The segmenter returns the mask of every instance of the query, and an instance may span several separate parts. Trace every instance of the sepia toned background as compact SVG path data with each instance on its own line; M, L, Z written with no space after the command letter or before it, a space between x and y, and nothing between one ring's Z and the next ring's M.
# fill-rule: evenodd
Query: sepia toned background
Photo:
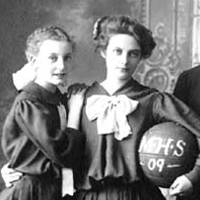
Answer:
M36 28L41 25L52 24L60 25L67 31L73 35L77 43L74 63L74 68L68 80L69 84L76 82L85 82L89 84L95 80L102 80L104 76L103 60L94 52L94 47L92 41L92 27L95 20L102 15L117 14L122 14L129 15L136 18L142 23L151 29L157 45L151 58L142 62L140 67L135 76L135 78L146 85L157 88L162 91L172 92L178 75L184 70L192 67L199 63L200 37L199 38L200 22L200 0L116 0L8 0L0 0L0 82L0 128L1 128L6 115L16 93L15 89L12 83L12 73L19 69L25 64L24 49L26 37ZM0 151L0 168L6 161L0 149ZM0 177L0 188L1 190L4 186Z

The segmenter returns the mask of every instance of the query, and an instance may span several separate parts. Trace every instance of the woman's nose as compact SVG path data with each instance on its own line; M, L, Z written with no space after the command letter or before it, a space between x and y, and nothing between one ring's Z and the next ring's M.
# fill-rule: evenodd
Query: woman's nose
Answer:
M65 68L65 64L63 59L61 58L60 58L58 63L58 67L61 71L62 70Z
M128 55L124 53L124 54L121 55L121 63L125 65L126 63L127 65L128 59Z

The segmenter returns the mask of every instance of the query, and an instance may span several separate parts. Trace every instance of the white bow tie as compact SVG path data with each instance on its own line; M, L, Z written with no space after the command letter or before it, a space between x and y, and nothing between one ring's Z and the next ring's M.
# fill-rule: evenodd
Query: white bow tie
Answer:
M128 98L126 95L113 96L99 95L93 95L87 99L86 108L86 113L90 121L97 119L97 126L98 134L109 134L114 132L116 140L121 140L129 136L132 132L131 128L128 123L127 119L127 115L134 111L137 107L139 102Z

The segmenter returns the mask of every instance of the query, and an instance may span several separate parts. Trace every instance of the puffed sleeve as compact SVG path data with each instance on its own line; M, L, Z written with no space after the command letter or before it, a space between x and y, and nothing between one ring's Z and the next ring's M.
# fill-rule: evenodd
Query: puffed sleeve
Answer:
M56 122L56 114L52 112L43 105L37 102L33 102L29 100L22 100L17 103L15 111L15 117L17 122L19 126L27 136L44 154L48 158L54 162L62 166L68 167L72 167L76 161L79 157L80 153L82 150L84 142L84 138L82 134L77 130L71 128L65 127L62 131Z
M166 93L164 94L159 93L159 94L155 101L153 111L153 115L156 121L159 122L172 121L181 125L193 133L197 138L198 144L200 150L200 117L195 113L185 104L183 102L172 95ZM198 184L199 184L200 180L200 154L199 154L196 160L196 162L194 168L190 172L185 175L190 179L194 186Z

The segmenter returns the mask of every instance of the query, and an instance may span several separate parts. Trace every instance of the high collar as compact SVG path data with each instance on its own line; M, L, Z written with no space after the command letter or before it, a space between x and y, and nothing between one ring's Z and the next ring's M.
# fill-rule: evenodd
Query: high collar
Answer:
M119 95L120 93L124 93L124 89L125 91L128 90L134 91L136 92L140 92L142 90L149 89L149 88L142 85L138 82L132 78L133 79L131 79L125 84L113 93L113 95ZM109 94L103 86L96 81L93 84L94 87L97 88L99 89L97 90L101 90L101 92L106 94L109 95Z
M141 84L137 81L132 78L124 85L120 88L114 93L113 92L112 96L122 95L120 94L126 94L127 97L132 98L138 98L152 92L152 91L156 91L155 89L151 88L148 87ZM94 82L90 90L87 94L88 97L94 94L102 94L110 96L110 95L103 86L98 83L99 82Z
M30 83L21 90L26 92L27 92L27 93L41 101L46 102L52 104L59 104L62 100L62 95L58 88L57 88L55 92L53 93L47 90L41 86L34 82L32 82Z

